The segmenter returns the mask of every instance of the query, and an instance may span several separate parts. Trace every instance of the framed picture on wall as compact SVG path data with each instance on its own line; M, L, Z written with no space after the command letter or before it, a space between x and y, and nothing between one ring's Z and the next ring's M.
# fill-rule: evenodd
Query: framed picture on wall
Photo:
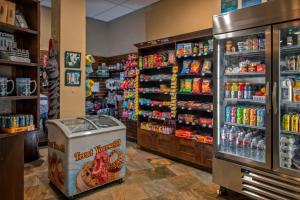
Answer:
M81 71L79 70L66 70L65 73L65 86L80 86L81 84Z
M221 13L224 13L236 10L238 9L238 0L221 0Z
M243 8L252 6L257 5L262 3L262 0L242 0L242 6Z
M67 51L65 53L65 67L68 68L80 68L81 60L81 53L77 52Z

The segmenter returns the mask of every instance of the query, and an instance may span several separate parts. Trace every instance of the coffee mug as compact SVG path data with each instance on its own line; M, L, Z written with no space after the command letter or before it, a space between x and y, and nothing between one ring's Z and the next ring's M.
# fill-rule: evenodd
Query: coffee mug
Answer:
M13 80L9 80L5 77L0 77L0 96L7 96L13 92L14 88L14 82ZM12 86L10 91L6 91L8 90L8 83L11 83Z
M16 92L18 96L29 96L35 92L37 88L37 84L35 80L31 80L30 78L16 78ZM34 84L34 88L35 89L31 90L31 86L32 82Z

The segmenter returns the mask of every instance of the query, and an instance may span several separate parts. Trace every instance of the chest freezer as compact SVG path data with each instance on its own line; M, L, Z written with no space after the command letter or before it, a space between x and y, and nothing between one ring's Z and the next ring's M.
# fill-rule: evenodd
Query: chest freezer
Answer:
M76 118L49 120L48 125L48 176L50 181L63 193L68 197L81 193L105 184L118 180L122 180L125 176L126 168L125 164L126 148L126 128L121 122L114 118L106 115L99 116L89 116Z

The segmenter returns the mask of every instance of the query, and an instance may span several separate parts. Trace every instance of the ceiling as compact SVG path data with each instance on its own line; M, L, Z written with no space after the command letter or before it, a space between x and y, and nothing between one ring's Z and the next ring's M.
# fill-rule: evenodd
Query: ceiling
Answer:
M108 22L117 18L125 15L140 9L148 6L161 0L85 0L87 1L86 6L86 13L87 17L88 17L103 21ZM40 0L42 6L51 7L51 0Z

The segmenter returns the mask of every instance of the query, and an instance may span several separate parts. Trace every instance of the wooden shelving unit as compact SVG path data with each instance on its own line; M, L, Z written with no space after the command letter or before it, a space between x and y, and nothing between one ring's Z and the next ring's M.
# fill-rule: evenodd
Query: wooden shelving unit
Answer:
M201 116L206 116L213 117L211 111L207 112L207 110L198 110L182 109L181 107L177 107L176 112L176 117L162 122L147 117L139 116L138 122L137 141L141 148L178 160L206 169L210 171L212 167L213 146L210 144L200 143L195 140L191 140L175 136L175 133L168 135L163 134L152 131L141 129L141 123L151 121L163 124L166 124L166 121L175 121L175 130L183 126L191 126L189 127L203 130L209 134L213 135L212 128L204 127L198 125L196 126L191 123L187 124L185 123L181 124L178 120L178 113L192 113ZM136 44L139 51L139 56L144 56L168 50L176 50L176 43L193 42L198 42L213 38L212 37L212 29L208 29L200 31L152 41ZM180 74L182 64L185 59L211 59L213 54L210 54L205 56L193 56L177 58L176 57L178 70L177 77L177 92L176 97L177 101L190 101L192 100L200 102L213 102L213 95L209 94L196 94L180 93L179 91L180 79L191 78L195 78L195 77L212 79L212 74ZM159 74L172 74L172 66L165 67L150 69L140 69L140 74L152 75ZM169 101L172 95L161 95L139 92L139 98L146 98L161 101ZM159 87L160 81L143 82L139 81L139 88L154 87ZM155 109L165 111L167 110L163 106L159 108L155 107ZM145 106L139 106L139 110L145 109ZM167 84L165 81L163 84Z
M39 67L39 59L40 43L39 39L40 25L40 10L38 1L30 0L10 0L16 3L16 9L20 10L23 14L28 24L29 28L27 29L18 27L18 26L2 23L0 23L0 32L9 33L14 35L17 43L17 48L29 50L30 54L31 63L27 63L11 61L3 59L0 59L0 75L6 77L15 81L19 77L23 77L30 78L36 81L37 85L37 89L32 96L17 96L15 91L10 96L0 97L0 101L2 105L9 105L9 108L7 107L6 113L21 114L32 114L34 117L34 123L39 130L39 98L40 94ZM0 115L5 113L0 113Z

